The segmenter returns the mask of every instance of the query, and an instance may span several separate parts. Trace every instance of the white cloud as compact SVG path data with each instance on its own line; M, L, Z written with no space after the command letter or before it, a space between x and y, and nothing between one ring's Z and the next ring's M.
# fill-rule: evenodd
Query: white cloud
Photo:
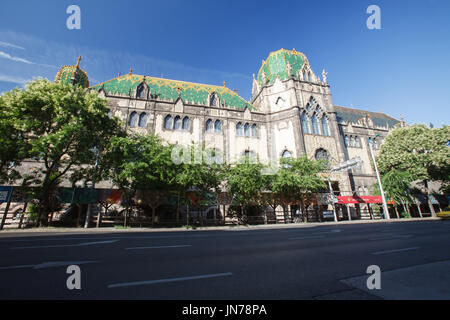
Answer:
M2 51L0 51L0 57L14 61L19 62L20 62L28 64L34 64L34 63L28 60L21 58L9 55L9 54Z
M27 79L19 77L2 74L0 74L0 81L14 83L23 85L24 84L30 80L31 79Z
M0 41L0 46L10 48L12 48L24 50L26 49L22 47L17 45L6 42Z

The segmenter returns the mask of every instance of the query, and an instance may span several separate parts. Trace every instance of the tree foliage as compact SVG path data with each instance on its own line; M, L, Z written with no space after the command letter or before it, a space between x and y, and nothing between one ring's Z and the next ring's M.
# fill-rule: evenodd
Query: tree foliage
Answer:
M3 125L8 126L8 122L2 120L7 119L13 122L13 138L8 148L17 151L10 153L16 165L22 160L32 158L36 159L40 164L34 172L28 172L23 178L40 187L38 197L40 201L39 209L41 222L45 223L51 203L51 195L61 180L71 174L76 176L84 166L94 165L96 158L93 148L99 148L120 131L120 126L118 120L109 118L105 99L99 98L97 94L91 93L80 87L40 79L28 83L24 90L16 89L6 93L1 97L2 113L1 117ZM2 164L12 159L2 158Z

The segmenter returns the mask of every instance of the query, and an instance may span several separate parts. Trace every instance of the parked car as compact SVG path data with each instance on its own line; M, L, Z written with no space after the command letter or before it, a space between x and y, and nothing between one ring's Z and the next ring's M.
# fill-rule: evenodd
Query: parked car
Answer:
M445 208L442 212L437 213L437 216L440 218L444 218L442 219L448 218L446 219L450 218L450 207Z

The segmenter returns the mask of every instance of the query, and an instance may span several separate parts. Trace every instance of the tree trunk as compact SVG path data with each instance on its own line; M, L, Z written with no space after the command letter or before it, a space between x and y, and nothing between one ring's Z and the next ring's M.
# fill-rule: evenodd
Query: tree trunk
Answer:
M306 211L304 203L302 199L300 199L300 202L302 210L303 215L305 219L305 223L309 222L308 221L308 213Z
M396 213L397 219L399 219L400 218L398 210L396 205L394 205L394 209Z
M423 217L420 207L420 203L416 205L418 206L417 207L419 212L420 218L424 218Z
M154 227L155 213L155 209L156 208L152 207L152 224L151 222L152 229Z
M431 194L428 185L428 180L424 180L424 183L426 191L428 203L432 217L436 218L436 213L434 209L434 207L431 201Z

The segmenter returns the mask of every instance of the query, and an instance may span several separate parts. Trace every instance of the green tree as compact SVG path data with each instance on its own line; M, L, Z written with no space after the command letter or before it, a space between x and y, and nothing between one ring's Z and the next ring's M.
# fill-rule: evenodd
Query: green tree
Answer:
M268 176L262 174L262 170L266 167L261 163L260 164L259 159L255 159L250 156L244 156L236 163L230 166L229 167L225 174L226 184L226 188L233 196L235 200L239 205L240 209L239 219L243 219L249 206L257 204L260 197L260 192L266 190L268 183Z
M206 150L202 147L197 145L193 145L188 147L182 147L172 146L172 160L175 165L175 189L178 191L179 197L183 194L188 202L187 192L191 189L200 190L206 192L216 193L220 192L222 182L224 178L227 166L222 163L221 155L214 150ZM189 203L186 204L187 220L187 224L189 224ZM179 204L177 207L177 221L179 217Z
M430 129L423 125L415 125L410 127L394 129L386 138L376 159L381 176L393 170L405 171L409 173L414 181L418 180L423 182L428 198L428 202L432 215L435 216L436 214L430 199L430 191L428 187L428 181L433 180L445 183L450 180L450 149L447 144L450 139L450 127L446 126L434 129Z
M407 171L400 171L395 169L381 175L381 181L387 200L391 200L395 203L394 207L396 211L398 217L397 205L401 203L401 204L408 203L412 200L411 196L408 191L411 186L411 182L413 181L412 175ZM378 183L376 183L372 186L372 190L375 195L381 195Z
M289 199L298 199L302 208L302 211L305 212L305 205L311 198L314 194L327 188L323 178L319 174L326 171L327 163L323 160L311 160L304 156L297 158L284 158L280 160L280 168L272 180L272 191L279 196L287 197Z
M95 155L91 150L108 140L120 130L119 120L108 117L108 110L105 99L101 99L94 93L90 93L81 87L58 83L54 83L44 79L40 79L31 82L26 85L24 90L16 89L2 95L2 103L7 111L3 114L2 118L14 119L14 127L20 133L18 159L35 158L40 164L35 172L27 174L27 178L39 187L39 224L46 224L48 215L52 205L52 196L59 183L70 174L76 175L84 167L95 163Z
M171 157L171 147L165 146L160 138L154 135L146 135L132 134L124 137L113 137L107 148L107 156L110 168L109 175L113 182L119 189L124 197L126 206L125 223L133 204L133 200L138 190L147 191L148 196L154 196L150 193L159 190L166 190L175 184L175 177L174 166ZM152 206L153 211L152 216L152 221L154 220L155 208Z

